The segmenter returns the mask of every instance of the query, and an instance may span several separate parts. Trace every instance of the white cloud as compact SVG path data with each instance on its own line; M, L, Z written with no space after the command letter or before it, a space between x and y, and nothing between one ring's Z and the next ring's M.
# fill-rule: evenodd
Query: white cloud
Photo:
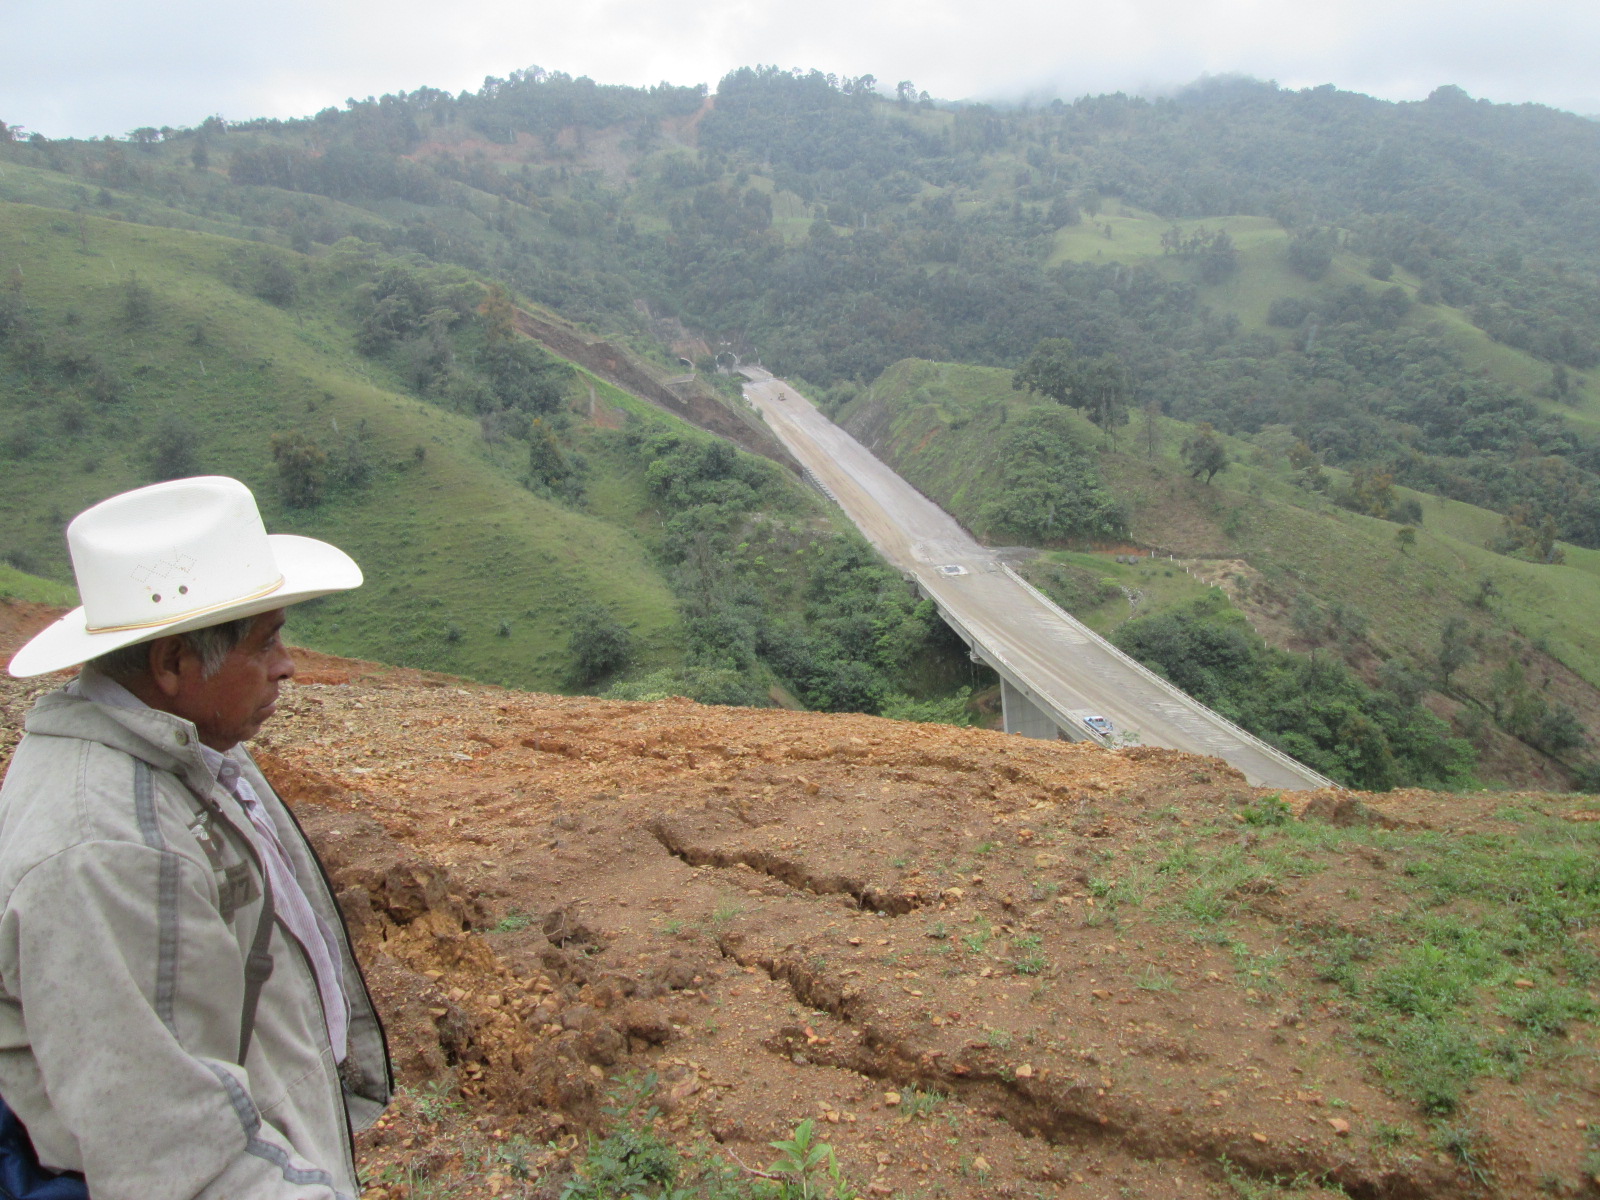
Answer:
M1044 86L1063 94L1170 87L1209 73L1245 73L1295 87L1325 83L1391 98L1419 98L1444 82L1501 101L1533 100L1595 110L1591 52L1600 42L1600 7L1587 0L1543 0L1536 6L1501 0L1319 0L1293 7L1266 0L993 1L975 5L965 0L703 0L697 5L668 6L652 0L463 0L442 10L434 0L290 0L242 9L207 0L167 0L156 9L119 0L12 0L0 56L0 118L57 136L119 135L138 125L193 125L215 111L232 118L305 115L352 97L433 85L451 91L479 88L484 77L535 64L608 83L714 83L731 68L766 63L877 77L885 87L907 78L941 98L1015 95Z

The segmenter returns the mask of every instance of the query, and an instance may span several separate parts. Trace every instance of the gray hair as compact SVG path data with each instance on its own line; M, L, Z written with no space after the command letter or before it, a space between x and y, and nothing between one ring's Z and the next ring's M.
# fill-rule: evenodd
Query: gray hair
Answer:
M179 634L186 647L201 660L203 678L210 678L218 672L227 656L245 639L258 618L251 616ZM90 660L89 665L118 683L126 684L142 677L149 672L149 640L110 651Z

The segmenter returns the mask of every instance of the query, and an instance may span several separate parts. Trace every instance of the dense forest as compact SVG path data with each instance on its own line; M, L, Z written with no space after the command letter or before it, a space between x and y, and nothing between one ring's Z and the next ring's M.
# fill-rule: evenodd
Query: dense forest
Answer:
M159 222L203 218L248 226L302 250L350 236L497 274L522 293L599 326L643 330L639 304L815 385L861 385L906 356L1014 367L1044 338L1067 338L1085 357L1115 355L1127 372L1128 402L1242 434L1284 424L1326 464L1378 466L1396 480L1556 525L1562 539L1600 546L1600 445L1563 412L1600 359L1600 125L1543 107L1491 105L1444 86L1423 102L1392 104L1326 87L1296 92L1249 80L1210 80L1163 100L1102 96L1021 108L936 105L906 82L888 99L873 81L764 67L734 71L715 89L614 87L533 69L456 96L430 89L359 101L299 121L207 122L197 130L134 130L126 141L56 142L6 129L5 161L67 172L85 181L84 203ZM1206 221L1254 214L1282 226L1287 264L1309 283L1323 279L1335 255L1359 257L1370 278L1278 298L1264 323L1244 322L1209 296L1238 266L1238 250ZM1109 224L1103 262L1065 260L1053 254L1061 229L1090 224L1113 202L1172 222L1167 254L1183 271L1120 262ZM1449 309L1493 339L1546 365L1539 387L1519 386L1484 369L1433 315Z

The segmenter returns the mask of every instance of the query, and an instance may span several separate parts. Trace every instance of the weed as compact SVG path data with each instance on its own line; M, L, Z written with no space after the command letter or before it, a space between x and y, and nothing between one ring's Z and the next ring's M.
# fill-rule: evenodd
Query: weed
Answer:
M1491 1172L1481 1159L1481 1132L1469 1125L1441 1126L1435 1130L1434 1142L1438 1149L1456 1159L1477 1184L1488 1184L1491 1180Z
M534 920L534 915L517 908L512 908L493 928L495 932L518 932L528 927Z
M1176 981L1173 977L1159 970L1152 965L1147 965L1144 969L1135 979L1136 986L1143 990L1154 992L1175 992L1179 989Z
M1373 1124L1370 1132L1374 1141L1380 1145L1392 1148L1402 1145L1413 1136L1413 1131L1406 1126L1380 1121Z
M930 1117L938 1105L949 1098L936 1091L923 1092L914 1087L910 1087L903 1092L900 1106L901 1114L908 1119Z
M1270 827L1286 825L1292 820L1292 812L1289 806L1278 793L1264 796L1242 809L1240 814L1244 823L1251 826Z
M844 1179L831 1145L813 1140L813 1120L807 1117L794 1129L789 1139L768 1143L780 1155L769 1167L768 1173L780 1181L779 1200L854 1200L858 1192Z
M1007 1031L995 1028L991 1028L986 1031L985 1037L987 1044L994 1049L1009 1050L1013 1044L1012 1035Z
M667 936L676 936L681 930L685 928L686 922L678 917L664 921L661 927L661 932Z
M1499 1008L1501 1014L1522 1027L1542 1036L1564 1036L1570 1023L1576 1020L1591 1020L1600 1014L1600 1007L1584 993L1573 988L1546 986L1514 996Z
M1315 1181L1305 1173L1298 1173L1292 1177L1272 1176L1266 1179L1258 1179L1248 1175L1225 1155L1218 1159L1226 1182L1235 1195L1242 1200L1276 1200L1287 1193L1302 1191L1314 1186Z
M935 921L925 932L925 937L936 940L942 941L948 939L949 935L949 931L946 925L943 921Z
M974 954L983 954L993 934L992 929L988 926L987 922L983 922L980 927L962 938L962 942L967 951Z
M718 926L726 925L741 915L745 911L744 906L730 898L725 898L718 903L711 915L711 921Z
M1040 974L1048 967L1048 961L1040 951L1043 936L1036 934L1014 936L1011 940L1012 950L1019 952L1017 957L1012 960L1011 965L1016 973L1030 976Z
M413 1092L413 1101L418 1114L430 1122L437 1123L462 1108L461 1101L453 1097L451 1085L438 1081L433 1081L424 1085L420 1092Z

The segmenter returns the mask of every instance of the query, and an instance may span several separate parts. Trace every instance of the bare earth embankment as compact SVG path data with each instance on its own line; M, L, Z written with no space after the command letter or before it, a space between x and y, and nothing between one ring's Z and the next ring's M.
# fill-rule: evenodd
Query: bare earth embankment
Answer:
M530 695L308 654L256 753L326 858L386 1019L404 1096L362 1147L372 1196L557 1196L618 1079L653 1071L660 1133L685 1149L759 1168L800 1119L812 1116L853 1184L868 1195L1154 1197L1324 1195L1416 1197L1595 1195L1600 1156L1596 838L1600 804L1574 797L1304 794L1276 798L1217 761L1156 750L1117 751L870 718ZM32 697L49 683L0 682L0 765ZM0 654L45 614L0 604Z

